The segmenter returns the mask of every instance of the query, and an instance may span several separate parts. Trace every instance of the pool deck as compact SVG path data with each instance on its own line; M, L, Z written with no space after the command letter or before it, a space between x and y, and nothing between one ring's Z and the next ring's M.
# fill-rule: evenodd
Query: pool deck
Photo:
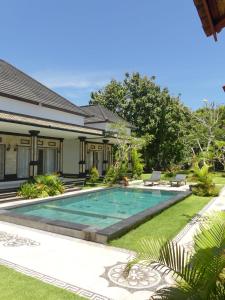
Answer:
M146 270L134 269L130 277L126 280L122 277L122 272L125 265L133 256L133 252L113 247L90 242L26 227L5 222L0 222L0 264L8 266L18 271L34 277L54 285L70 290L89 299L102 300L110 299L119 300L147 300L153 294L156 289L171 283L170 278L162 277L159 272L150 269ZM210 202L181 232L176 238L178 242L191 249L192 238L197 229L202 216L207 212L218 210L225 210L225 189L223 189L219 197L214 198Z

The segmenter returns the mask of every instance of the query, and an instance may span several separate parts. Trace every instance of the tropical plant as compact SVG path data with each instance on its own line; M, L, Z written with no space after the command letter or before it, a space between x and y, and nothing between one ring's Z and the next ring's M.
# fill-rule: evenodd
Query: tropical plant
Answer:
M152 239L145 239L140 242L138 254L135 259L128 264L124 275L127 276L130 270L135 264L139 264L147 266L151 265L153 269L163 271L164 274L170 274L174 280L174 285L157 290L150 299L187 300L225 300L225 282L224 278L225 264L225 212L220 212L207 217L200 225L198 232L194 235L194 252L188 251L181 245L173 241L167 241L163 239L154 240Z
M38 189L37 189L35 184L30 182L25 182L27 183L22 184L19 189L18 194L18 195L23 197L27 199L37 198L39 196L39 192Z
M132 172L132 177L136 179L140 178L143 173L144 165L141 153L136 149L135 148L131 150L131 156Z
M96 167L92 167L90 171L90 177L88 181L89 183L94 184L99 180L99 173Z
M199 164L196 162L194 165L193 171L195 180L197 181L197 185L193 186L192 189L192 190L195 195L202 196L217 196L219 192L219 191L216 187L214 182L213 181L212 176L209 172L209 170L210 166L205 163L202 167L199 167Z
M116 183L117 177L118 177L116 173L116 168L115 170L114 166L110 166L107 171L104 179L104 183L108 184L112 184Z
M114 131L115 145L115 160L113 166L109 168L108 173L107 171L105 182L110 183L114 183L118 181L120 181L127 175L128 169L129 155L132 151L133 150L137 150L137 151L143 148L145 144L145 140L142 138L138 138L131 135L130 134L127 129L126 124L122 123L118 124L114 124L110 126L111 129L113 133Z
M17 194L28 199L33 198L45 197L52 196L60 194L64 192L64 187L63 183L57 175L51 174L53 175L40 175L36 176L33 180L22 184Z

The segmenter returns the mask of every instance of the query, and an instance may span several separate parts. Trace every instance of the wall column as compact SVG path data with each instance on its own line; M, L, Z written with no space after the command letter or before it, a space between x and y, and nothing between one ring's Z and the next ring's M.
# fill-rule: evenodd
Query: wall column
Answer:
M38 150L37 145L38 145L37 141L38 135L40 132L41 131L31 130L29 132L31 136L31 150L30 167L30 171L29 173L30 177L33 177L37 175L38 169Z
M80 152L79 169L79 176L82 177L86 177L86 172L85 168L86 164L86 141L85 143L86 137L81 136L80 138L79 136L80 146Z
M103 142L103 173L102 171L103 175L105 175L108 168L108 162L109 164L108 160L107 151L107 147L109 140L104 139Z
M61 176L63 173L63 140L65 139L61 138L60 137L59 152L59 166L58 170Z

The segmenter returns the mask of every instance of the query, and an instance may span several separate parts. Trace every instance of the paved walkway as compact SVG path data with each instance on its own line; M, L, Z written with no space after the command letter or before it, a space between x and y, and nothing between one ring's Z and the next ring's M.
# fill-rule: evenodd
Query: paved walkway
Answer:
M171 283L169 278L163 278L160 273L149 268L145 268L135 267L130 274L129 278L125 280L122 274L125 266L128 261L132 257L133 253L125 250L50 233L17 225L4 222L0 222L0 263L11 267L19 271L42 280L75 292L88 298L98 300L103 299L126 300L147 300L153 294L156 289ZM219 197L214 199L191 221L177 237L177 241L191 248L192 237L197 228L203 214L209 211L225 209L225 188Z

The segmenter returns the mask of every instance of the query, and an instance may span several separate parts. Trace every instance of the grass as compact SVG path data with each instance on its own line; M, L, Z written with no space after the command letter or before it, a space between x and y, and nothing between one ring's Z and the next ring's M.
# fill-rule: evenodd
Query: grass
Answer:
M176 236L183 227L190 221L193 216L197 213L208 203L211 198L209 197L200 197L192 195L187 198L164 211L150 220L136 228L132 230L123 236L110 242L110 245L136 251L138 250L138 244L139 240L145 237L157 238L161 237L165 237L166 239L170 239Z
M0 266L0 299L5 300L65 300L82 300L86 299L75 294L54 286L42 282L36 279L27 276L17 272L4 266Z
M124 248L131 250L138 251L138 246L139 240L146 237L150 237L154 238L165 237L166 239L170 239L176 236L179 232L191 219L195 215L210 201L211 197L201 197L192 195L187 198L164 211L150 220L148 221L119 238L112 241L109 243L113 246ZM225 173L214 172L216 173L212 173L214 181L220 189L225 185L225 178L221 175ZM143 174L142 179L144 180L149 178L151 174ZM164 175L161 179L165 180Z

